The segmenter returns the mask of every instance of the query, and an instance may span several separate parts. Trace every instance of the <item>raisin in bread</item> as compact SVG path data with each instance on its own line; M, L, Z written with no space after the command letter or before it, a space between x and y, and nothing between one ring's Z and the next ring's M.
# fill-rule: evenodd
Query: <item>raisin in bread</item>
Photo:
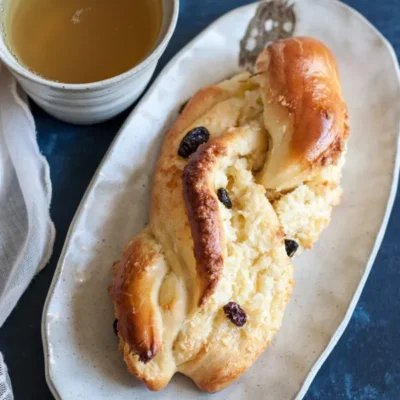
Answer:
M312 38L298 37L271 43L258 57L255 74L243 73L219 84L202 89L192 98L166 136L154 178L149 226L128 244L119 262L114 265L114 275L110 293L114 304L121 352L130 371L154 391L164 388L177 371L191 377L202 390L214 392L230 384L249 368L270 342L279 328L293 285L293 269L290 258L297 251L311 247L329 221L333 206L339 203L341 195L340 180L348 131L346 106L342 98L336 62L332 54L324 44Z

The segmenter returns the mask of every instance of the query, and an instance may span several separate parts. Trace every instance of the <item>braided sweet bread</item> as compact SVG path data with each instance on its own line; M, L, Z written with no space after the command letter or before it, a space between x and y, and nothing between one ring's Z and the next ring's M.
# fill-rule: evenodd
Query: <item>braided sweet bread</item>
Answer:
M149 226L129 243L120 260L114 267L114 276L110 291L114 304L121 352L130 371L154 391L166 386L176 371L192 378L203 391L215 392L231 384L257 359L280 327L285 306L290 296L293 284L293 268L289 259L297 251L311 247L325 226L329 223L332 207L339 203L341 195L340 180L348 131L346 106L342 98L336 62L332 54L324 44L312 38L297 37L271 43L258 57L255 74L243 73L219 84L202 89L191 99L166 137L154 178Z

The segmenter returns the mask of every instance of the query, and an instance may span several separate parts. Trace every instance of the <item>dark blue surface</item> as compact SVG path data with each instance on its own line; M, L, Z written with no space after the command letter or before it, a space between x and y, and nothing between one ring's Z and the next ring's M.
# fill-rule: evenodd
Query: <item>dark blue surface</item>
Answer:
M53 255L50 264L32 283L12 314L0 331L0 349L4 354L8 364L17 400L26 399L39 399L44 400L52 398L45 381L43 356L40 327L43 304L61 251L68 228L83 194L103 156L129 111L109 122L92 127L77 127L57 121L32 104L38 131L39 144L50 165L53 190L51 213L57 229L57 236ZM347 329L336 347L318 374L305 399L329 399L385 400L400 399L400 246L398 236L400 229L400 200L397 198L385 238L358 306ZM156 74L175 53L215 19L231 9L250 2L245 0L182 0L178 25L171 42L159 63ZM362 13L391 41L399 58L400 52L400 0L349 0L345 2Z

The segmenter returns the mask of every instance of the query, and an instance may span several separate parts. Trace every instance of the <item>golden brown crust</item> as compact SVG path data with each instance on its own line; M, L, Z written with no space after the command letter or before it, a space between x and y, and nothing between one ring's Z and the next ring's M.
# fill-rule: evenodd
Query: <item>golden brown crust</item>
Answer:
M129 371L144 383L149 390L154 391L159 391L165 388L165 387L169 382L172 376L168 374L161 374L154 376L150 375L147 370L143 370L138 367L140 360L138 363L138 357L133 354L130 346L126 344L122 339L119 348L120 352L123 354L124 360Z
M119 263L114 270L113 284L110 288L110 294L115 306L115 312L118 323L118 333L121 338L143 362L148 362L156 355L162 344L160 328L157 317L157 304L148 302L147 307L142 306L143 298L147 297L152 293L157 282L157 278L152 267L156 265L161 256L161 248L154 243L148 233L142 232L127 246Z
M294 38L269 45L259 56L256 75L244 74L201 90L193 96L165 138L153 181L149 227L129 244L119 264L115 266L113 283L110 289L118 322L121 352L130 371L152 390L163 389L177 370L191 377L202 390L213 392L223 389L239 377L265 349L280 326L284 309L291 293L293 269L284 247L283 236L298 240L303 248L312 244L329 221L330 210L340 199L340 167L348 132L346 107L342 99L336 63L330 51L319 41L309 38ZM188 159L178 156L179 145L187 132L198 126L205 126L210 132L210 141L203 145ZM223 308L231 300L240 305L248 317L245 326L238 327L224 315ZM219 203L216 193L219 188L224 188L231 197L233 207L229 210Z
M191 246L191 235L182 193L182 173L187 161L178 156L177 151L182 138L197 119L201 118L217 104L230 99L235 91L235 87L218 85L204 88L194 95L188 103L178 119L167 134L156 170L152 191L149 229L135 238L129 245L121 262L121 268L115 269L113 281L110 291L114 304L116 317L119 321L121 342L120 347L129 370L140 379L152 390L160 390L166 385L175 371L172 354L168 354L167 348L160 352L162 345L160 338L162 331L161 324L172 327L167 329L170 336L166 342L171 346L184 316L193 307L197 307L200 298L195 261ZM162 309L162 323L157 313L158 309L157 300L148 289L155 291L164 274L153 271L151 266L158 263L158 252L161 248L165 249L169 265L177 276L181 275L181 291L176 300L167 302L167 306ZM147 364L140 362L139 357L145 359L151 353L154 358ZM211 134L218 134L218 130L224 129L223 124L217 123ZM185 298L184 289L188 290L188 306L184 304ZM131 313L140 302L140 313ZM180 216L171 222L171 212ZM204 122L208 127L211 116L205 118ZM230 121L236 118L234 114L225 126L230 126ZM148 252L149 257L141 257ZM171 235L164 235L168 230ZM154 375L158 368L159 372Z
M216 194L211 192L209 178L211 172L218 158L226 154L226 148L216 143L209 146L203 145L190 159L184 170L183 177L183 195L191 228L191 231L194 243L194 252L196 260L198 274L201 280L201 290L200 305L204 303L214 292L220 278L223 265L223 254L221 232L221 222L218 213L219 208Z
M217 356L214 360L207 359L207 352L205 351L201 352L197 358L184 365L181 369L185 374L191 377L200 389L209 393L214 393L224 389L237 380L248 368L248 366L253 364L270 342L266 342L264 347L261 348L257 353L247 356L246 360L242 359L243 354L230 354L226 357L222 356L222 357Z
M296 158L305 156L310 163L327 162L328 158L332 164L337 161L343 148L343 142L347 135L347 130L345 126L347 119L347 109L342 97L336 60L330 50L321 42L316 39L308 37L298 37L278 41L269 45L259 56L256 67L260 80L268 79L268 101L276 102L287 109L293 119L294 133L290 142L292 156Z
M166 256L171 266L178 275L183 275L192 300L189 310L198 306L208 285L208 277L198 280L196 261L192 249L194 247L189 220L186 216L186 209L183 197L182 175L188 160L178 156L178 149L182 139L190 129L200 126L206 126L212 137L218 136L234 124L239 116L241 102L235 97L240 84L237 78L235 83L228 85L223 83L201 89L192 97L166 136L154 176L150 208L150 227L164 249L170 249L174 248L174 252L166 252ZM176 215L176 218L171 219L171 214Z
M267 188L282 190L293 188L315 169L337 164L345 149L344 145L348 135L347 108L342 96L338 70L334 56L324 44L316 39L307 37L297 37L271 43L259 56L256 66L257 73L256 78L259 82L264 103L266 106L264 115L266 128L270 131L273 147L269 158L260 179Z

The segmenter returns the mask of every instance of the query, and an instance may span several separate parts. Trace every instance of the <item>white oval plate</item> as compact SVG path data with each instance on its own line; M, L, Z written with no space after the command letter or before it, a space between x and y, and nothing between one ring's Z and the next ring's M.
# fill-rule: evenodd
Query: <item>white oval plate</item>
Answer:
M344 195L342 204L335 210L331 224L313 250L305 253L296 260L296 285L281 328L272 344L249 371L230 387L212 396L213 400L250 398L257 399L301 399L319 368L337 342L348 322L367 278L383 236L396 191L399 162L398 147L400 104L399 70L393 50L383 37L361 16L339 2L328 0L296 0L295 5L297 24L295 34L315 36L327 44L335 54L339 64L344 92L350 111L351 137L343 179ZM193 399L208 398L207 394L201 393L189 379L178 375L162 393L152 393L127 372L117 348L117 340L112 330L113 312L107 289L111 279L111 267L130 238L143 228L147 218L151 176L165 132L175 118L180 105L201 87L221 80L237 70L239 43L249 21L254 14L257 4L252 4L230 12L214 23L180 52L168 65L126 122L103 161L84 198L71 226L45 306L42 328L45 352L47 381L56 398L69 399L173 399L180 398Z

